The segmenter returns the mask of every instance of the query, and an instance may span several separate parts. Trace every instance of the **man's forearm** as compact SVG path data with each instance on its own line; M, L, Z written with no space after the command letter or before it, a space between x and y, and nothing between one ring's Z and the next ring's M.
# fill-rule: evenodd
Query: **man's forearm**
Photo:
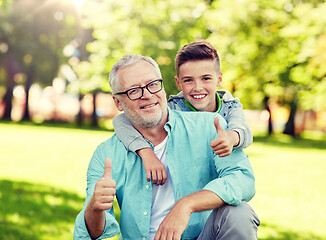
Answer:
M87 206L85 210L85 223L88 231L92 239L95 239L102 235L105 225L105 211L98 211L91 207L91 201Z
M185 205L186 208L190 210L191 213L195 212L199 212L209 210L215 209L221 207L221 206L226 203L217 195L213 192L208 190L204 190L197 192L184 197L177 202L177 205L182 204L180 205Z

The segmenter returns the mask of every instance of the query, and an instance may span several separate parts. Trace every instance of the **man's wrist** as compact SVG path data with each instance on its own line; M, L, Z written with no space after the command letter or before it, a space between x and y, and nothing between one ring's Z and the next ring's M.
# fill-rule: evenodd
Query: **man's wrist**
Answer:
M196 207L196 202L192 201L191 197L190 196L189 194L188 196L184 197L179 200L175 206L175 207L182 208L182 209L184 212L188 212L189 214L193 214L191 213L196 212L195 205Z
M84 218L86 227L92 239L95 239L101 236L104 230L105 226L105 210L100 210L96 209L93 203L92 204L92 199L91 199L87 206L85 210Z

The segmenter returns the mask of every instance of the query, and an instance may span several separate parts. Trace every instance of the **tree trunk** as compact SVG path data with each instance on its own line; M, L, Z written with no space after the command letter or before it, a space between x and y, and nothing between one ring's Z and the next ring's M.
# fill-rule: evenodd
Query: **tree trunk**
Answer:
M25 84L25 92L26 96L25 107L24 114L22 120L30 120L29 105L29 91L32 85L33 80L34 78L35 70L35 66L33 65L31 65L27 73L27 78Z
M84 96L83 94L79 94L79 111L77 115L77 126L81 127L79 126L81 126L83 122L82 109L82 101Z
M292 101L290 103L290 114L287 122L284 129L283 133L291 136L295 137L295 115L297 111L297 104L295 96Z
M7 85L6 94L5 92L4 99L5 107L3 117L4 120L9 120L10 122L11 118L12 105L13 93L13 87Z
M273 131L273 127L271 115L271 111L268 103L269 99L269 97L265 96L264 100L265 108L268 112L269 113L268 126L268 134L269 136L272 135Z
M4 112L3 119L7 120L11 120L12 103L13 97L13 91L15 84L14 77L17 72L19 72L19 66L14 58L10 52L9 51L6 53L5 60L5 64L4 64L6 72L6 92L4 96L5 109Z
M92 94L93 98L93 106L92 121L92 126L94 127L98 127L98 120L96 112L96 97L98 92L96 91L95 90Z

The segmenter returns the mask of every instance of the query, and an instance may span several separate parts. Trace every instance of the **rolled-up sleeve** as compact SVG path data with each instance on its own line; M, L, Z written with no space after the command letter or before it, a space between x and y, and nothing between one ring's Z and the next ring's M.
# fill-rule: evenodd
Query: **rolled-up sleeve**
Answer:
M248 201L252 199L255 194L255 180L252 168L248 159L247 155L241 150L235 149L237 150L233 150L232 154L226 157L222 158L215 156L215 164L217 171L218 178L211 181L204 187L205 190L209 190L213 192L219 196L225 203L232 205L239 205L242 200Z
M104 158L101 154L100 145L94 153L89 165L87 173L87 180L86 199L82 211L77 215L75 223L73 238L74 240L85 239L91 239L86 226L85 219L85 210L89 201L93 194L96 182L103 176L104 170ZM98 239L104 239L116 236L120 232L119 225L114 215L113 206L111 209L106 211L105 218L105 226L104 230L102 234Z
M250 201L255 194L255 180L253 170L249 161L249 159L242 149L233 149L232 153L228 156L221 158L218 155L214 154L214 160L217 178L211 181L205 185L204 189L209 190L213 192L219 196L224 202L228 204L237 206L243 201ZM223 128L226 129L227 125L223 118L219 115L215 115L214 118L217 116L220 118L220 123ZM211 138L213 139L217 137L215 129L210 125L211 129L210 131L212 134Z

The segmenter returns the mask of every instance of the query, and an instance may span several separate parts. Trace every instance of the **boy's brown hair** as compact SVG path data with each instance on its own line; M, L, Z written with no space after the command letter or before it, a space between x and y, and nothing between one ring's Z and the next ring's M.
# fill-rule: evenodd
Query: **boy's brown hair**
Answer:
M180 66L186 62L190 61L203 60L213 60L215 59L217 63L218 73L220 70L220 62L218 54L215 48L208 42L204 40L193 42L192 42L183 46L178 52L175 58L175 67L178 77L179 75L179 70Z

